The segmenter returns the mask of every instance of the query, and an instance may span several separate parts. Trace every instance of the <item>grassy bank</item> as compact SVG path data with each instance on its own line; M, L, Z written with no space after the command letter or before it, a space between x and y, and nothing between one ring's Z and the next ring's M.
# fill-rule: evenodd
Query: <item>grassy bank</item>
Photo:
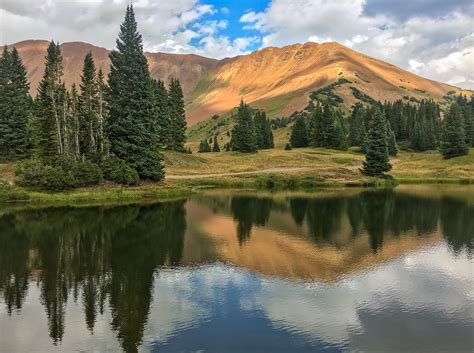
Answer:
M182 154L174 152L165 152L165 162L169 182L188 185L232 185L236 186L243 185L248 186L256 183L259 176L263 174L275 174L285 178L295 178L301 181L307 178L313 178L321 184L336 184L341 185L374 183L371 179L364 177L359 171L365 156L355 150L343 151L330 150L321 148L303 148L286 151L279 149L266 150L251 154L243 154L236 152L202 153ZM431 152L418 153L402 151L395 157L390 159L393 166L390 174L398 183L474 183L474 149L471 147L469 155L454 158L447 160L443 159L439 153ZM244 175L228 175L235 173L248 173ZM176 180L177 176L188 181Z
M383 180L364 177L359 171L364 156L355 150L339 151L317 148L306 148L287 151L278 148L251 154L243 154L235 152L205 153L186 154L168 151L164 153L167 178L166 183L143 183L135 187L122 187L112 184L107 184L97 187L77 189L69 192L55 193L40 192L12 186L15 180L13 164L0 164L0 179L5 181L0 188L0 202L64 202L68 203L93 201L98 202L129 200L137 201L165 199L185 196L192 192L191 188L219 187L226 188L287 189L330 187L390 186L398 184L474 184L474 149L471 149L469 155L445 160L436 152L416 153L401 151L397 157L391 159L393 166L390 179Z
M152 187L148 185L145 187L121 188L104 186L100 187L79 189L68 192L51 193L35 191L17 187L6 187L0 188L0 202L19 202L42 203L62 203L66 204L70 203L95 202L135 201L147 201L177 198L187 196L193 192L188 188L175 186L159 187Z

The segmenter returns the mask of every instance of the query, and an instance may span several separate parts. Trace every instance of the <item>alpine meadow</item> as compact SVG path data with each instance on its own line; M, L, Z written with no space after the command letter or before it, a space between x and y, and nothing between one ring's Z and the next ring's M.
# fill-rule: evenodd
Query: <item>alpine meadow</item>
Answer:
M5 0L0 6L1 55L0 60L0 328L0 352L42 351L47 352L119 351L130 352L468 352L473 350L472 252L474 241L474 120L472 4L459 0L448 2L414 0L409 4L372 0L265 0L234 2L211 0L155 1L57 1Z

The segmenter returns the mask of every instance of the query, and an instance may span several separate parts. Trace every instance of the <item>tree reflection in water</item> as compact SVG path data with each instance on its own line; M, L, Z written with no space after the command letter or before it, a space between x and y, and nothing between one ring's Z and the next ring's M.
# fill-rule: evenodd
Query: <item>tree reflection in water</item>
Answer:
M56 208L7 212L0 214L0 293L3 297L8 314L22 309L31 279L39 284L41 302L47 315L50 338L56 343L61 341L65 331L66 304L70 298L81 303L86 327L93 334L97 316L103 314L108 304L111 314L111 326L116 333L124 351L135 352L141 344L150 309L155 271L161 266L177 266L182 261L186 227L185 200L151 205L133 205L112 207ZM277 200L273 197L253 195L224 196L215 195L197 197L198 203L219 212L231 214L236 224L236 235L241 247L250 242L253 226L266 226L274 211L278 217L283 213L288 213L298 227L306 227L312 241L318 244L337 245L337 236L344 224L349 225L353 238L367 232L371 248L375 253L384 246L384 237L413 232L421 236L434 232L439 228L451 249L457 254L464 249L471 255L473 247L474 223L474 207L465 201L447 197L436 198L420 197L388 190L368 190L357 193L290 197Z

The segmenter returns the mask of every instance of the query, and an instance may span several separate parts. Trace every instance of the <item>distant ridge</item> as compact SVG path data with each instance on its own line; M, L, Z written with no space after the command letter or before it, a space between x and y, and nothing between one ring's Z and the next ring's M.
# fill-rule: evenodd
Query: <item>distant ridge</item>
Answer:
M270 47L245 55L218 60L192 54L146 53L152 77L168 81L172 77L178 77L182 84L187 104L187 115L190 126L215 114L225 113L237 105L241 98L254 105L264 108L273 117L290 114L294 111L302 109L307 103L309 93L334 83L331 91L342 99L345 105L349 106L362 99L365 95L380 101L401 99L414 100L429 98L440 100L448 93L472 93L449 85L424 78L392 65L357 52L340 44L334 42L319 44L311 42L303 44L295 44L280 48ZM82 42L68 42L61 45L64 64L64 81L68 87L74 82L79 83L83 60L86 53L91 51L97 67L108 73L110 62L108 56L110 50ZM31 94L35 95L44 70L44 58L49 41L42 40L28 40L13 44L18 50L28 71L28 77L31 83Z

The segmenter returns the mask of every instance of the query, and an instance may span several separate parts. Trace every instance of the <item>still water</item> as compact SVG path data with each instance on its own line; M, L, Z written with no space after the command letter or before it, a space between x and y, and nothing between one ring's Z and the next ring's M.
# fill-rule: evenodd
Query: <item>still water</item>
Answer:
M473 350L474 314L473 248L474 244L474 187L402 187L393 190L350 190L307 193L257 193L212 191L197 194L185 200L151 204L109 206L36 208L32 206L0 206L0 352L108 351L185 352L401 352L469 352Z

